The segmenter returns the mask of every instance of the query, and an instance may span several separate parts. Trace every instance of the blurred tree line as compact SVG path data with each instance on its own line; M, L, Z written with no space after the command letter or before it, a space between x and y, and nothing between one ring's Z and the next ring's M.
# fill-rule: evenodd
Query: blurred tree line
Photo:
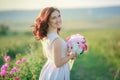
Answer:
M2 24L0 24L0 35L7 35L10 29L8 25Z

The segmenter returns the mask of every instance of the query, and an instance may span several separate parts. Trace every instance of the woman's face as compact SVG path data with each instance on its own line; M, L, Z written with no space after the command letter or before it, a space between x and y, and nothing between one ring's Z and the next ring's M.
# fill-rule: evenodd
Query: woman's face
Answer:
M49 20L48 25L54 28L61 28L61 24L62 22L60 13L56 10L53 12L52 12Z

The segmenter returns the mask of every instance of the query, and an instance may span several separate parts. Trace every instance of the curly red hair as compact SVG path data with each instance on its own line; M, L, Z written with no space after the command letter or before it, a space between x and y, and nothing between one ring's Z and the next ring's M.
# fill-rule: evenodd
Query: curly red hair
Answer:
M41 40L45 37L47 36L48 28L49 27L48 22L52 12L57 11L60 13L60 12L57 8L51 7L48 7L44 8L41 12L41 14L37 17L33 26L34 26L34 28L33 33L37 40ZM60 28L59 29L58 27L57 32L59 35Z

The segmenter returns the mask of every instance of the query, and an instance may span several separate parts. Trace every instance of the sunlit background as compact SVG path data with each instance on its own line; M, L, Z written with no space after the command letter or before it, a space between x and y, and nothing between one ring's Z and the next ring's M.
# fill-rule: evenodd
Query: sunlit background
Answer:
M10 56L11 58L11 62L9 62L11 66L10 68L12 68L12 66L16 66L15 61L22 58L22 57L26 57L27 61L26 63L22 65L21 73L19 75L20 78L24 80L38 80L40 71L46 60L43 56L42 54L42 50L40 42L35 40L33 35L32 34L32 30L31 25L33 25L34 21L39 14L42 9L49 6L57 7L61 11L62 21L62 27L60 36L65 40L67 36L77 33L84 35L86 39L89 46L89 50L84 54L79 56L75 62L72 70L71 71L71 80L120 80L120 0L0 0L0 68L5 62L3 56L6 54ZM1 80L3 78L1 77L0 77ZM8 75L7 78L9 79Z
M35 19L38 15L39 14L41 9L48 6L53 6L59 8L61 11L62 16L63 20L63 27L66 28L72 27L81 28L101 27L118 27L119 21L120 8L119 10L120 1L118 0L100 0L102 1L94 0L89 1L87 0L67 0L24 0L1 0L0 3L0 23L6 24L10 26L8 27L11 27L11 29L28 29L30 25L32 25ZM75 20L74 21L74 22L71 21ZM70 24L67 24L68 23Z
M25 10L38 9L43 8L47 6L55 6L59 8L90 8L105 7L114 6L118 6L120 5L120 1L118 0L99 0L101 1L97 0L89 0L91 1L85 0L73 0L75 1L71 0L1 0L0 3L0 10Z

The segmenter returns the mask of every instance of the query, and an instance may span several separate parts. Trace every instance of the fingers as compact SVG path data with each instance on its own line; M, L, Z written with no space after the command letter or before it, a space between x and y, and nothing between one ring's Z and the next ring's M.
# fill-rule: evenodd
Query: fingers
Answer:
M67 52L67 56L70 56L69 52L68 54Z
M76 59L77 55L78 54L71 54L70 57L71 55L71 59Z
M77 57L77 53L74 53L73 56L76 57Z

